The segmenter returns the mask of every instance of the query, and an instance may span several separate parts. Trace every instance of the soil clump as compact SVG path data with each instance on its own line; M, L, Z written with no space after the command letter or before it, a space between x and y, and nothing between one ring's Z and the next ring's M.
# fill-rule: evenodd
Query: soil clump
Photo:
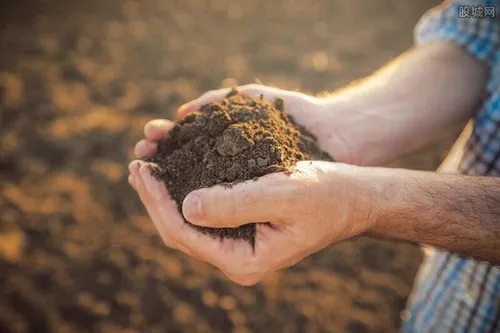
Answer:
M182 215L182 203L187 194L195 190L216 185L230 186L275 172L291 173L297 162L303 160L334 160L318 147L316 138L303 127L297 124L292 117L285 112L283 100L277 98L273 103L262 98L243 97L234 90L221 102L213 102L188 115L176 125L160 143L156 154L147 161L158 164L158 168L152 168L152 175L163 181ZM238 228L208 228L191 225L201 231L215 236L248 240L253 246L257 224L250 222Z

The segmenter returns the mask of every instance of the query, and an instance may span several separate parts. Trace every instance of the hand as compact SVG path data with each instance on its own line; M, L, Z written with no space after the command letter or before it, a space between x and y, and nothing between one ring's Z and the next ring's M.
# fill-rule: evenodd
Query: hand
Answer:
M278 98L284 99L284 111L293 116L296 121L317 137L320 148L327 152L338 162L351 162L355 160L355 156L350 156L349 152L354 150L347 144L352 140L348 139L349 131L341 126L338 118L340 114L352 113L351 110L336 110L329 105L329 100L308 95L299 92L291 91L255 84L249 84L237 88L238 92L244 95L249 96L258 97L262 95L266 100L272 101ZM200 107L213 101L222 101L232 89L220 89L207 92L200 97L180 107L177 113L178 118L182 119L188 114L199 109Z
M129 182L137 191L154 223L167 246L180 250L189 255L208 262L219 268L232 280L243 285L250 285L259 281L268 273L293 264L333 242L358 234L368 229L371 223L368 218L369 204L364 210L354 209L355 194L359 196L361 186L353 175L356 168L345 165L322 162L300 162L295 173L291 175L279 174L270 174L258 180L237 185L230 189L218 187L196 191L186 197L183 207L185 218L194 224L211 227L235 227L250 222L271 222L258 225L254 249L243 240L218 240L197 231L185 224L163 183L155 180L150 174L146 162L135 161L130 164ZM330 141L320 115L322 109L320 101L307 95L272 88L250 85L239 89L243 94L258 96L262 93L265 99L284 98L286 110L298 121L315 134L323 145ZM173 126L172 122L156 119L145 126L146 139L139 142L135 148L135 155L140 159L155 153L157 144ZM177 116L181 118L214 99L221 99L229 92L222 90L208 93L180 108Z
M283 98L285 111L294 117L296 121L317 137L319 146L328 153L338 162L355 164L359 158L349 153L356 150L349 146L349 132L339 119L339 115L347 113L353 114L353 110L341 110L346 112L337 112L333 110L328 100L296 92L255 84L249 84L237 88L242 95L257 97L261 95L266 99L271 101L277 98ZM164 120L155 120L145 127L146 140L139 141L134 150L138 158L153 155L156 150L157 143L173 126L172 122ZM177 118L182 119L188 114L213 101L222 101L231 89L220 89L207 92L198 98L181 106L177 112Z
M374 222L370 218L372 209L370 188L366 186L370 179L356 174L362 168L327 162L299 162L293 174L276 173L267 175L256 181L250 181L236 185L230 189L219 186L198 190L190 193L183 202L184 217L194 224L207 227L236 227L250 222L271 222L267 224L258 224L254 248L246 241L229 239L219 240L201 233L184 222L163 183L151 177L147 163L135 161L130 164L130 183L135 188L166 245L218 267L228 278L242 285L254 285L271 272L293 265L305 257L335 242L361 233L370 229Z

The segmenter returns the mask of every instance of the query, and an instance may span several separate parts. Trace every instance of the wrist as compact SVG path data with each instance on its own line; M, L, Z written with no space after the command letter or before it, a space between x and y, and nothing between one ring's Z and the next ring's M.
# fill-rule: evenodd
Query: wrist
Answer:
M329 201L328 217L325 218L333 224L345 226L346 234L340 236L343 238L347 238L375 230L378 219L379 210L383 203L380 198L384 185L383 180L379 181L374 181L371 173L374 168L362 167L338 163L329 163L329 173L328 180L323 186L327 188L328 194L322 197ZM339 240L338 235L333 235L333 243Z
M369 227L367 231L380 236L403 239L403 234L408 234L407 230L411 220L415 217L415 213L423 213L426 209L414 198L410 197L415 190L415 179L413 173L416 171L388 168L368 168L373 190L372 215L371 215ZM408 213L410 208L414 213Z

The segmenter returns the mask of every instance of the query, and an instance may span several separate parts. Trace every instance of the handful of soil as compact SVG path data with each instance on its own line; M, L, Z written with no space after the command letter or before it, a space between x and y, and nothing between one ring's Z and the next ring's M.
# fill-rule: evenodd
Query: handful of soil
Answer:
M283 111L283 100L277 99L272 103L260 98L243 97L234 90L220 103L215 102L202 106L199 111L191 113L178 123L159 144L157 152L149 161L157 164L159 168L152 168L152 175L159 180L163 180L171 196L175 201L181 214L183 200L187 194L194 190L215 185L229 186L275 172L291 173L299 160L334 160L317 146L316 138L303 127L295 123L294 119ZM250 223L237 228L208 228L191 225L201 231L215 236L242 239L247 239L253 246L255 238L256 224Z

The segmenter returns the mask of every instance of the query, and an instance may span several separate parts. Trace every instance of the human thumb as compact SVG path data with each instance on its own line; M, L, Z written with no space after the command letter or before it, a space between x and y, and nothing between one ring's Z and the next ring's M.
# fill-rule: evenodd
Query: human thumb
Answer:
M197 190L188 194L184 200L182 208L184 217L192 223L200 226L213 227L237 227L248 223L257 222L272 222L278 219L283 210L287 196L287 176L283 174L271 174L260 178L256 181L252 180L239 184L237 184L230 188L219 186Z

